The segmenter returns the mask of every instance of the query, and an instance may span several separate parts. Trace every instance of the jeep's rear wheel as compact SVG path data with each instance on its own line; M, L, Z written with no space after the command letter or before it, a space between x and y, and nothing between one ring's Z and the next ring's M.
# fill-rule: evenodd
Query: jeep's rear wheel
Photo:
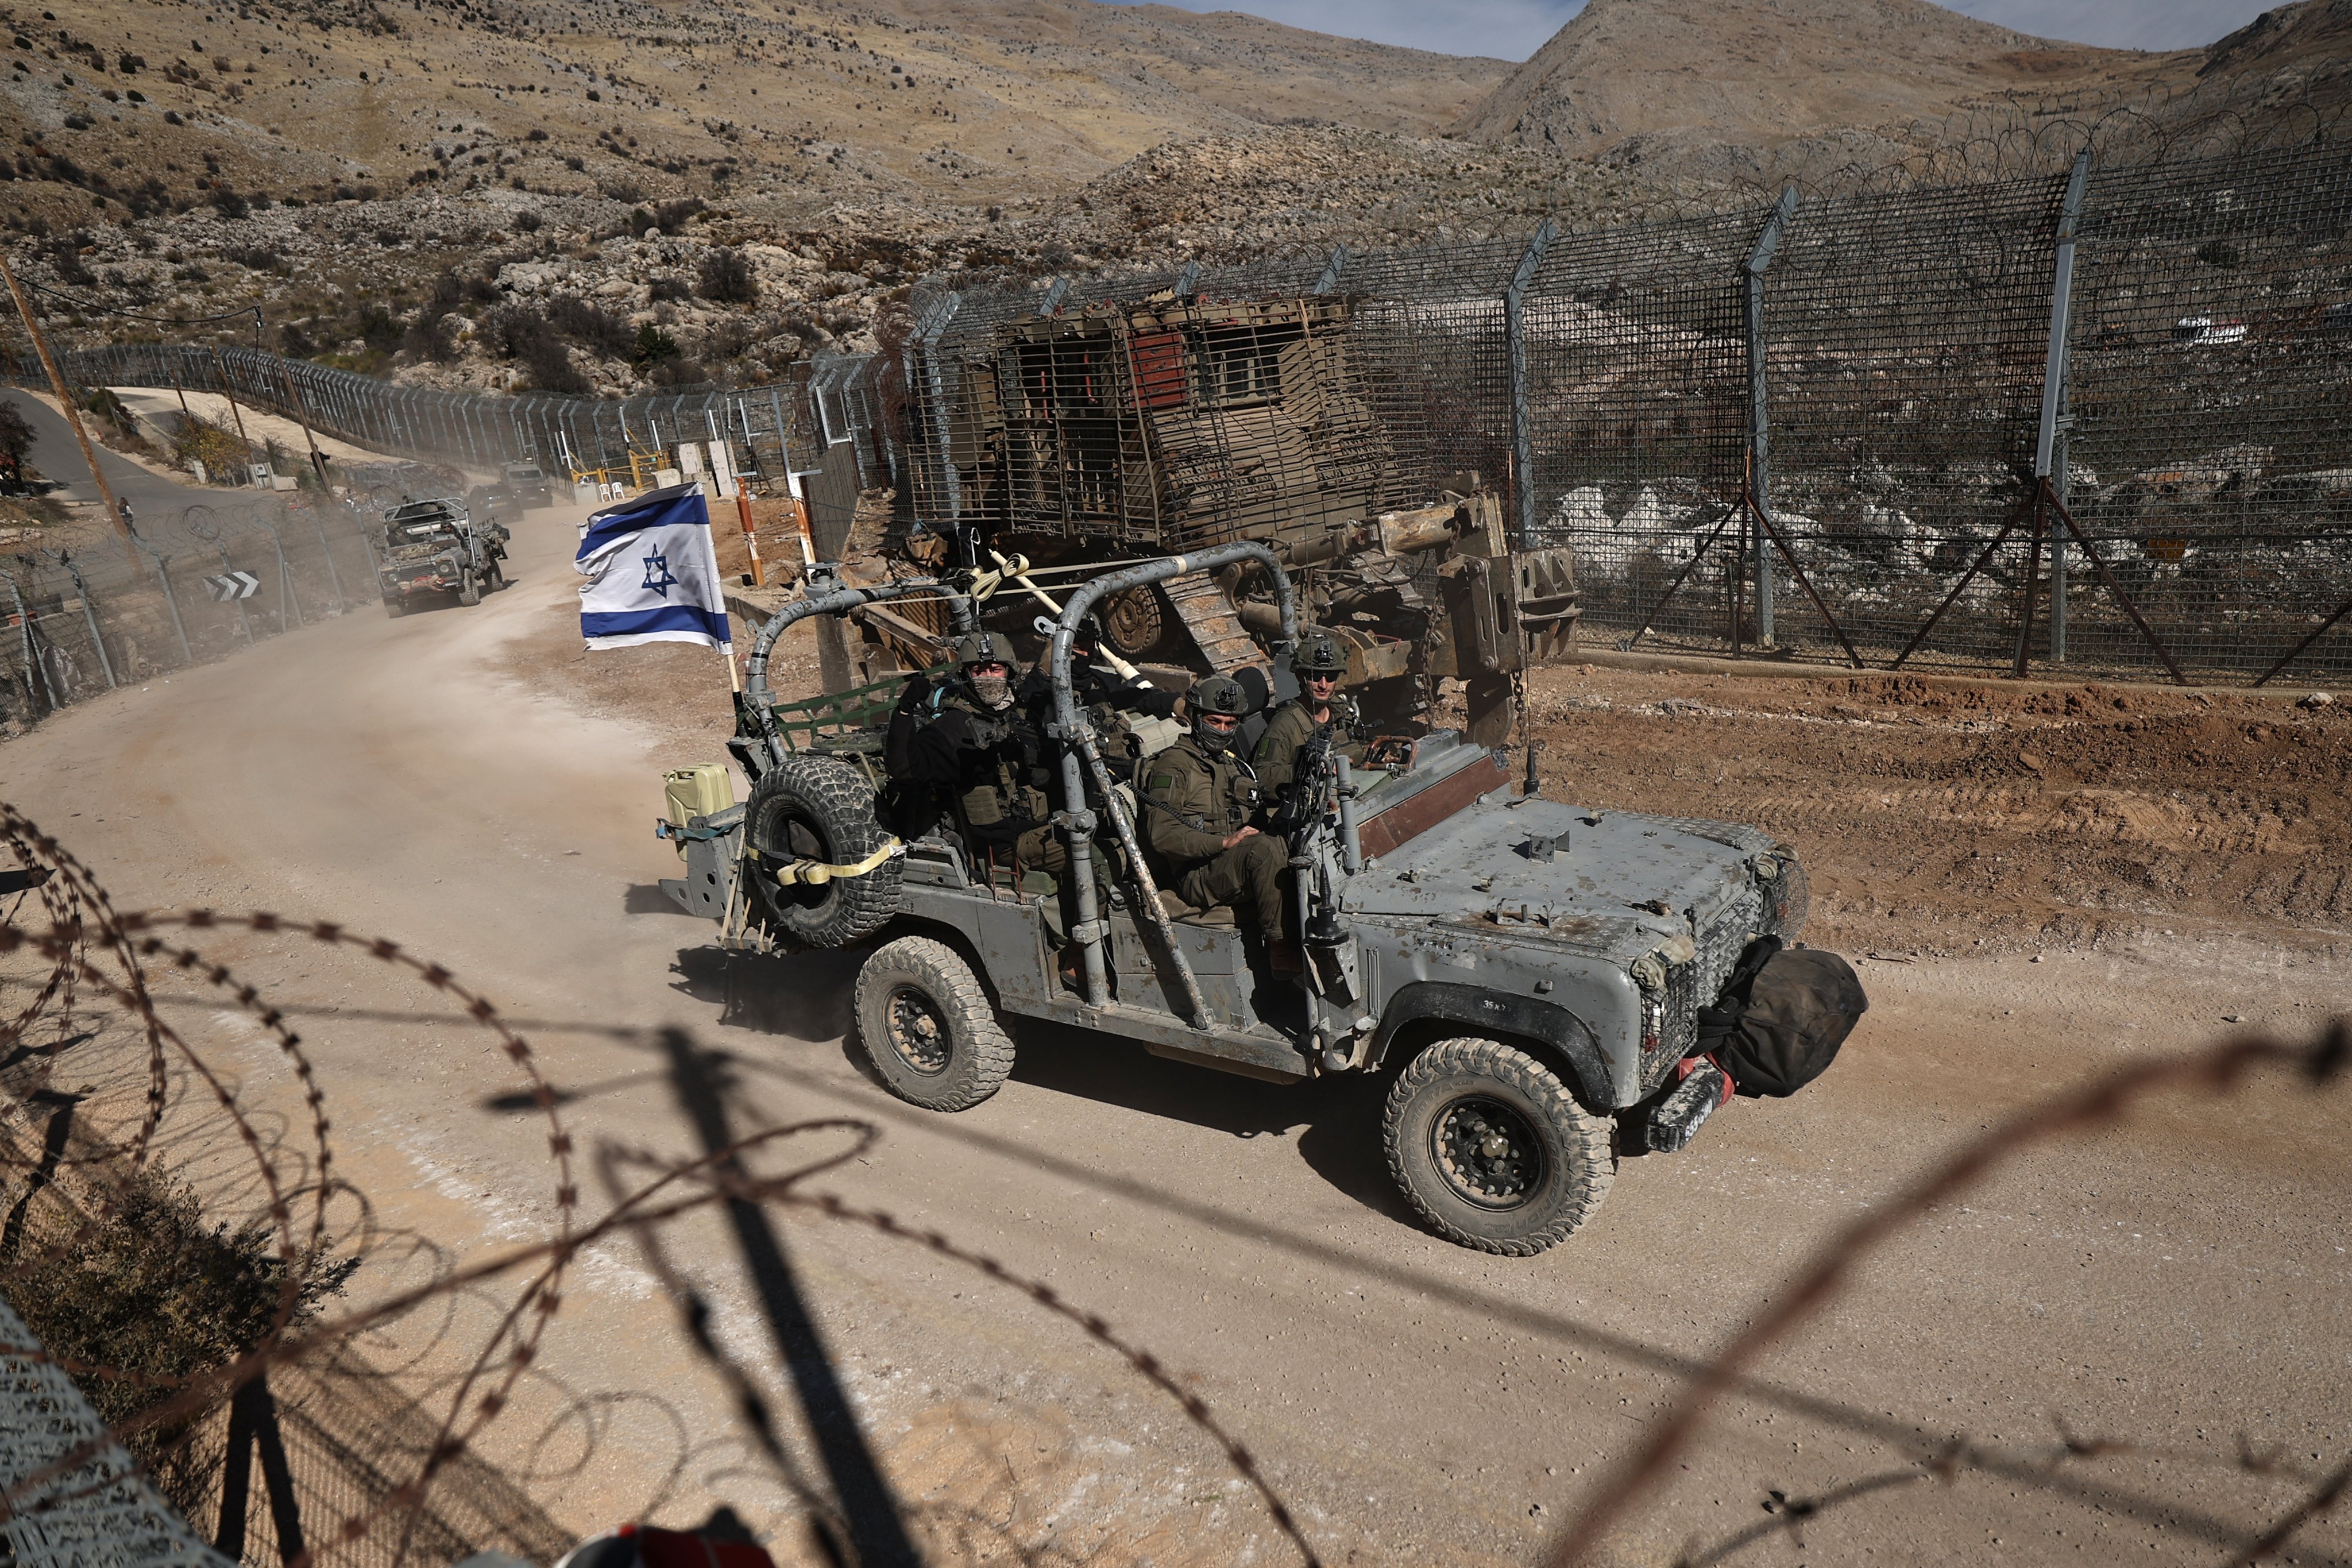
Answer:
M856 976L854 999L860 1049L891 1093L916 1105L942 1112L967 1110L992 1096L1011 1072L1014 1047L999 1022L982 984L968 963L948 945L933 938L909 936L885 944L866 960Z
M1384 1109L1384 1142L1391 1176L1413 1209L1445 1239L1485 1252L1524 1257L1542 1252L1575 1232L1596 1212L1614 1175L1611 1121L1581 1108L1559 1076L1528 1054L1494 1040L1465 1037L1441 1040L1416 1056L1393 1084Z

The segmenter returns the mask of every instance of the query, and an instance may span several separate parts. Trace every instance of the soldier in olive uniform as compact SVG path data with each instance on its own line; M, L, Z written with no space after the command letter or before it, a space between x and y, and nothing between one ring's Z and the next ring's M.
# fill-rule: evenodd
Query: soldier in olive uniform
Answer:
M1255 749L1253 764L1262 786L1278 799L1291 784L1299 752L1318 731L1338 725L1333 750L1347 755L1352 763L1361 762L1362 747L1345 734L1349 704L1339 695L1339 683L1346 669L1346 654L1335 639L1318 631L1304 637L1292 658L1292 668L1299 682L1300 694L1274 713Z
M1286 931L1282 879L1289 860L1285 844L1251 826L1262 800L1255 773L1234 749L1235 732L1249 702L1238 681L1216 675L1195 685L1188 696L1193 724L1186 735L1151 758L1143 769L1149 846L1165 862L1173 889L1185 901L1197 907L1233 906L1240 921L1279 942Z
M957 679L933 689L907 746L906 774L913 780L943 787L954 795L974 858L994 858L1058 876L1067 866L1067 848L1051 826L1049 755L1041 735L1017 702L1004 639L993 633L980 630L960 639Z

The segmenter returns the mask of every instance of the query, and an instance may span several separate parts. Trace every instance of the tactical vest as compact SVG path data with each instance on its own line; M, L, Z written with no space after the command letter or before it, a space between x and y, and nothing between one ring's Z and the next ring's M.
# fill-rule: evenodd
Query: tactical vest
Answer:
M1195 737L1188 734L1151 760L1150 773L1165 772L1171 763L1194 774L1173 790L1153 789L1154 795L1171 799L1188 824L1223 837L1255 822L1264 795L1254 771L1234 750L1213 756L1204 752ZM1207 773L1205 792L1200 787L1199 774Z
M943 691L934 703L935 710L952 708L965 714L971 741L982 758L982 779L965 788L959 800L965 821L977 830L1012 822L1031 826L1049 820L1053 811L1046 791L1052 780L1035 735L1024 724L1018 707L994 711L954 691Z

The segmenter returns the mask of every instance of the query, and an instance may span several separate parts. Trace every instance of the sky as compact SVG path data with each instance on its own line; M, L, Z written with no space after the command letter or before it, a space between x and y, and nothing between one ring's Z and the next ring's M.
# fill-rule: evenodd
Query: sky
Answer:
M1524 60L1581 7L1582 0L1265 0L1237 5L1231 0L1165 0L1192 11L1238 10L1305 29L1449 53ZM1941 0L1953 10L2022 32L2101 47L2169 49L2209 45L2282 0Z

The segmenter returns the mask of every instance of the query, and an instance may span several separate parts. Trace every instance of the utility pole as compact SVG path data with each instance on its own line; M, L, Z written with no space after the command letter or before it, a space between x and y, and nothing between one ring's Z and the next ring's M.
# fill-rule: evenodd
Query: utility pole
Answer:
M310 424L304 413L305 402L300 396L287 367L281 363L279 367L281 382L287 389L289 407L303 432L315 472L322 486L326 477L326 460L319 447Z
M244 484L251 486L252 444L246 431L239 408L232 392L225 363L216 346L211 350L221 380L224 396L227 402L236 423L239 438L246 449Z
M37 325L35 316L6 260L5 247L0 247L0 273L17 308L93 479L108 518L121 537L127 559L136 574L141 564L132 542L131 531L103 473L69 391L47 343Z

